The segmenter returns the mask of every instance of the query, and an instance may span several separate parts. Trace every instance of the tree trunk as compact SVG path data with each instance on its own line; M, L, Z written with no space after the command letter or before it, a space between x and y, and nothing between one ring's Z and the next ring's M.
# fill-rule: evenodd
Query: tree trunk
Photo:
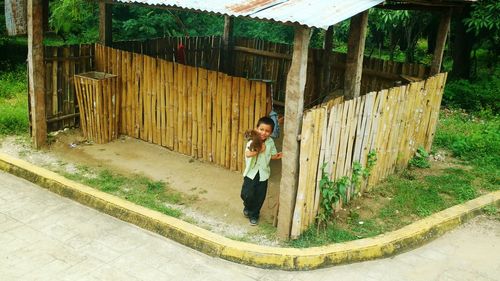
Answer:
M435 49L437 35L437 31L439 23L438 17L435 15L433 15L432 19L426 31L427 43L427 54L433 54Z
M452 27L454 36L452 42L452 52L453 66L450 75L451 77L459 79L469 79L471 72L471 53L475 36L471 33L467 32L467 28L462 21L470 15L470 7L464 7L463 10L456 13L457 17L455 22Z

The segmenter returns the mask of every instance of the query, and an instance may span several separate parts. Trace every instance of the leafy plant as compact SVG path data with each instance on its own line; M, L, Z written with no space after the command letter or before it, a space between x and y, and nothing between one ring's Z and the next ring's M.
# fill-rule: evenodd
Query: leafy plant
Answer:
M473 8L470 17L464 20L465 25L467 26L469 32L473 32L477 35L483 35L486 40L490 41L491 45L491 50L497 56L500 52L497 47L500 42L500 2L496 0L482 0L473 4Z
M330 220L334 210L333 207L341 200L346 203L349 201L348 192L350 189L355 194L359 193L359 188L361 184L361 179L366 179L369 175L376 161L376 151L369 151L367 163L367 167L363 168L359 162L355 161L353 164L353 169L351 177L345 176L333 181L325 170L328 163L323 163L321 168L322 172L322 176L319 184L321 193L320 210L317 216L318 222L318 227L321 225L326 225Z
M375 150L372 150L368 153L367 158L367 164L365 169L363 169L363 176L364 178L368 178L371 174L371 172L377 161L377 157L376 152Z
M88 42L93 42L97 41L98 35L98 12L97 5L91 1L79 0L60 0L56 1L52 1L50 6L51 10L51 15L49 21L50 25L56 33L62 37L67 43Z
M409 165L410 167L423 168L429 168L430 166L430 164L428 160L429 156L428 152L422 147L419 147L414 157L409 161Z
M499 212L498 208L493 205L488 205L483 208L483 212L487 215L489 216L493 216L497 214L498 212L499 214Z

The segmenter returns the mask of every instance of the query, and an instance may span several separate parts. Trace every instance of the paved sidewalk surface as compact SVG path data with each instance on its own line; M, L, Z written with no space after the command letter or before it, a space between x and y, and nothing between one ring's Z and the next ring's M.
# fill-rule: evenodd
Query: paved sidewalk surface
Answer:
M249 280L285 280L289 281L316 280L500 280L500 222L479 218L456 230L418 249L391 258L304 272L291 272L260 269L237 264L205 255L170 240L86 207L36 186L31 183L0 171L0 280L228 280L232 281Z

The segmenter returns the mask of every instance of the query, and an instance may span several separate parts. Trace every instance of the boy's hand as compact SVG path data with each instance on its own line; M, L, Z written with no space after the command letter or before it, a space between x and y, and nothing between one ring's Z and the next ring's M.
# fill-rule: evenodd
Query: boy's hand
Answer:
M283 153L284 152L279 152L271 157L273 158L271 159L275 160L282 159Z

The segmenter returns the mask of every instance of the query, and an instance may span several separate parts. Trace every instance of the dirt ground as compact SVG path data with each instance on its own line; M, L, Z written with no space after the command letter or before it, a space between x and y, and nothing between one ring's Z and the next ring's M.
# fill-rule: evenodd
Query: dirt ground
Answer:
M272 225L277 205L281 172L281 160L272 161L271 165L272 173L269 183L267 196L262 209L259 227L250 226L248 220L242 214L243 205L240 196L242 177L241 172L230 171L214 164L204 162L169 150L163 147L125 136L108 144L86 144L79 130L67 130L57 134L48 149L41 152L32 151L25 145L21 145L13 137L3 140L0 151L9 154L25 159L35 164L47 167L64 163L69 171L79 165L108 170L127 176L135 174L141 174L151 179L164 181L171 188L184 194L198 199L193 201L186 206L178 206L185 215L184 219L190 220L201 226L210 230L232 238L249 239L260 244L274 244L278 241L269 241L261 232L261 227ZM281 139L277 139L276 144L279 151L281 150Z

